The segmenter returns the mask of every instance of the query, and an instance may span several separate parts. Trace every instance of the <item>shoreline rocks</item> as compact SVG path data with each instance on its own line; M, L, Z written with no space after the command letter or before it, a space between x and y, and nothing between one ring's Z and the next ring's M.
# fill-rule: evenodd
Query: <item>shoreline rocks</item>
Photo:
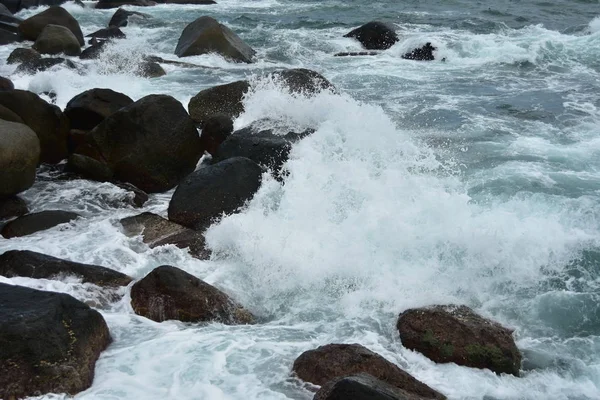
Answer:
M233 119L238 117L244 110L242 102L242 98L250 90L250 85L248 81L242 80L202 90L189 101L188 108L189 113L194 122L201 126L209 118L218 115L224 115Z
M19 32L25 40L36 41L44 29L48 25L57 25L62 26L70 30L77 40L81 47L85 44L82 32L78 22L70 13L63 8L58 6L52 6L46 10L23 21L19 26Z
M384 50L388 49L398 42L398 37L393 26L389 24L379 21L373 21L359 27L343 36L347 38L353 38L359 41L366 50Z
M315 395L313 400L421 400L428 399L428 397L424 397L406 391L388 384L367 374L363 373L344 377L337 378L323 385Z
M3 237L7 239L25 236L41 231L49 229L61 224L67 223L80 217L78 214L72 212L55 210L48 210L22 216L13 220L4 226L0 232Z

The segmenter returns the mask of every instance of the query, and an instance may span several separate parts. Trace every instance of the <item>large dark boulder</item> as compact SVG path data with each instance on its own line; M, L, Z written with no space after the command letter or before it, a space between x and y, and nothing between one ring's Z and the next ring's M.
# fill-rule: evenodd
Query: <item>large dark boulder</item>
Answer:
M423 47L414 49L410 52L403 55L402 56L403 59L415 60L420 61L431 61L435 59L433 52L437 49L432 46L430 42L427 42Z
M0 28L0 45L5 45L14 43L18 41L21 39L19 35L15 33L10 30L3 29L1 25Z
M260 186L262 170L255 162L246 158L236 157L199 169L185 179L177 188L169 204L168 213L169 220L196 230L203 230L207 228L224 213L230 214L236 211L251 199Z
M247 324L255 322L251 313L246 310L223 292L188 273L172 266L159 266L141 280L133 285L131 292L131 303L136 314L141 315L158 322L169 320L179 320L185 322L219 322L227 324Z
M0 199L6 197L12 196L25 190L32 186L35 180L37 166L39 161L40 153L40 145L39 140L35 132L25 125L21 123L0 120Z
M276 80L280 80L290 91L295 93L310 94L318 93L323 90L335 90L335 88L327 79L317 72L307 69L301 68L296 69L286 69L273 72L272 75Z
M345 37L357 39L363 46L365 48L369 50L384 50L393 46L398 40L395 30L393 26L379 21L373 21L353 30L344 36Z
M128 21L129 17L134 17L138 18L147 19L151 17L149 15L133 11L127 11L123 9L119 8L112 17L108 25L110 27L124 27L128 25Z
M402 343L406 348L420 352L432 360L439 363L447 363L452 362L460 365L477 368L487 368L499 374L503 373L512 374L518 377L521 364L521 356L512 336L512 331L495 322L479 316L468 307L450 305L448 306L435 306L427 308L410 309L400 314L397 325Z
M58 225L69 222L78 218L78 214L72 212L52 210L48 210L21 216L5 225L0 233L5 238L21 237L52 228Z
M203 150L212 155L215 155L219 146L233 131L233 121L228 115L219 114L205 120L202 126L201 143Z
M321 388L315 395L313 400L422 400L432 398L430 397L425 397L412 393L406 391L388 384L367 374L358 374L335 379L325 384Z
M15 113L11 110L7 108L4 106L0 105L0 119L7 121L20 123L24 125L24 121Z
M0 255L0 275L10 278L15 277L25 277L37 279L49 279L60 278L64 276L74 276L81 279L83 283L91 283L100 286L127 286L133 279L126 275L108 268L74 262L31 251L23 250L11 250Z
M233 118L237 118L244 110L242 99L250 88L250 84L246 81L237 81L232 83L217 86L207 89L201 91L191 99L188 105L189 114L196 123L201 125L209 118L216 115L224 115Z
M42 54L49 54L53 55L63 53L70 56L77 56L81 54L81 47L75 35L67 28L63 26L47 24L36 40L33 48Z
M209 16L204 16L197 19L186 27L180 37L175 52L177 56L181 57L211 53L217 53L230 60L237 62L251 63L256 52L241 39L230 29Z
M27 205L25 201L19 197L15 196L0 199L0 221L15 217L21 216L28 213L28 209Z
M272 171L275 177L280 177L281 169L287 160L293 144L309 134L313 131L306 131L301 133L289 132L286 135L278 134L272 129L261 129L255 124L237 131L227 137L219 146L213 157L213 162L218 162L235 157L245 157Z
M6 5L0 3L0 15L5 15L12 16L13 14L7 7ZM10 5L10 2L9 3Z
M116 180L130 183L147 192L161 192L171 189L194 170L202 152L199 136L193 122L180 103L169 95L149 95L115 112L102 121L89 135L88 146L76 149L76 153L93 159L110 170Z
M18 48L12 51L7 60L7 64L18 64L28 62L36 61L41 59L41 55L36 50L28 48Z
M95 364L101 352L107 347L111 340L108 328L101 314L67 294L42 291L0 283L0 372L0 399L13 399L49 393L67 393L73 395L90 387L94 377Z
M15 89L14 88L14 85L12 81L9 79L5 77L0 77L0 91L11 90Z
M156 2L148 0L101 0L96 4L95 8L100 9L109 9L116 8L127 5L143 7L156 5Z
M189 248L190 254L199 259L210 259L210 252L206 247L204 236L202 233L185 227L154 214L147 212L134 216L125 218L120 221L126 235L132 236L141 234L144 242L151 248L169 244L172 244L180 248Z
M88 90L77 95L68 102L64 111L65 115L69 118L71 129L91 130L104 120L104 119L120 109L135 102L127 95L108 89L97 88Z
M15 71L16 73L27 74L33 74L44 71L48 70L58 65L60 65L68 69L77 70L77 65L70 60L60 57L51 57L47 58L34 59L26 61L19 65Z
M44 11L29 18L22 22L19 26L20 33L24 39L35 41L47 25L57 25L65 27L71 31L77 39L80 46L84 46L84 38L79 24L75 18L62 7L54 6Z
M67 138L69 130L69 121L59 108L46 102L34 93L16 89L11 91L0 91L0 104L9 109L19 116L37 135L39 139L41 151L40 162L52 163L56 163L67 157Z
M355 374L366 373L390 385L426 398L435 399L446 399L443 395L426 385L381 356L358 344L329 344L303 353L294 361L293 371L301 380L321 386L334 379Z
M87 35L85 36L93 39L89 41L91 45L93 40L94 39L100 39L104 40L109 39L125 39L126 35L116 26L109 26L108 28L104 28Z

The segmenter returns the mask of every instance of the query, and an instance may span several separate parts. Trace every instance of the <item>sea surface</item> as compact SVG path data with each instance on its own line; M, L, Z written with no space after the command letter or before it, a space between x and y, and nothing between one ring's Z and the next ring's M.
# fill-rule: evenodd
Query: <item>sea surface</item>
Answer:
M284 184L265 176L261 189L243 210L212 225L205 235L214 255L210 261L199 261L171 245L149 250L140 237L128 238L122 233L117 220L146 210L165 215L172 192L154 195L142 210L122 205L127 193L108 183L54 179L54 170L43 168L35 185L23 195L33 211L60 209L78 212L87 217L65 226L21 238L0 241L0 250L28 249L76 261L107 266L139 279L159 265L175 265L221 288L258 315L262 323L250 326L186 324L174 321L156 323L133 313L127 288L121 301L107 304L105 291L73 279L60 281L0 277L0 281L68 293L82 300L98 304L115 340L98 360L94 384L75 399L203 399L312 399L312 388L290 377L292 363L302 352L327 343L359 343L377 352L452 399L521 399L600 400L600 2L596 0L506 0L486 1L464 0L218 0L220 4L207 6L169 5L133 9L153 16L149 20L130 19L125 40L114 43L100 60L77 61L87 68L81 72L58 68L31 76L14 74L15 66L0 60L0 74L11 78L18 89L56 93L56 104L62 108L74 95L91 88L110 88L138 99L148 94L167 93L185 104L202 89L248 77L254 86L244 100L246 111L234 122L237 129L263 117L295 129L313 128L317 131L294 146L285 168L290 172ZM465 304L512 329L524 357L522 377L498 376L489 371L435 363L401 345L395 326L397 315L404 309L443 303ZM187 24L206 14L229 26L257 51L256 64L232 64L213 54L184 59L203 67L190 69L165 64L166 76L149 80L131 74L145 53L171 59L180 33ZM362 23L379 19L396 24L400 41L390 49L373 57L332 57L336 52L361 51L359 43L342 36ZM338 88L338 93L325 92L310 98L290 94L277 83L263 78L266 72L295 66L319 71ZM85 9L69 2L65 6L79 21L85 35L106 26L115 10L94 10L90 1ZM400 59L401 54L431 41L439 61L419 62ZM16 45L0 47L0 59L4 61ZM44 9L20 11L23 19ZM39 399L65 399L59 393Z

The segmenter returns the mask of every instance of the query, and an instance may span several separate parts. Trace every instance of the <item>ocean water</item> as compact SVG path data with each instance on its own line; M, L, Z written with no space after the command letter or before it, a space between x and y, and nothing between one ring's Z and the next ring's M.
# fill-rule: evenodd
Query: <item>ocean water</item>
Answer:
M301 352L328 343L360 343L377 352L452 399L600 399L600 2L596 0L401 1L222 0L211 6L161 5L137 10L153 16L150 20L131 20L123 30L128 38L112 45L99 61L81 61L86 71L79 72L58 68L31 76L14 74L15 67L0 61L0 74L11 78L19 89L56 92L56 103L63 108L73 96L89 88L104 87L122 92L135 99L154 93L170 94L185 104L201 89L247 77L254 87L244 100L246 111L234 122L238 128L265 117L295 129L314 128L316 132L295 145L286 166L289 175L284 184L265 176L261 189L240 213L224 217L205 233L214 257L200 262L172 245L150 250L139 238L128 238L120 231L118 219L148 210L165 216L171 192L154 195L141 211L122 204L128 193L108 183L56 180L51 169L42 169L34 186L23 194L33 210L60 209L77 211L86 217L68 225L22 238L0 241L0 250L28 249L81 262L103 265L140 278L159 265L172 264L220 287L260 317L262 323L248 327L211 324L156 323L133 314L127 288L119 290L123 300L110 304L106 290L74 280L55 281L0 277L0 281L63 292L98 305L115 340L98 360L93 386L74 397L80 399L312 399L312 388L290 377L292 363ZM403 347L394 328L398 313L408 308L443 303L461 303L514 329L516 341L524 356L522 377L498 376L488 371L435 363ZM255 65L232 64L213 54L184 59L203 67L192 69L164 65L168 75L151 80L130 74L145 53L171 59L180 33L187 24L202 15L211 15L232 28L258 52ZM400 42L377 57L332 57L335 52L361 50L358 43L341 36L353 28L376 18L397 24ZM340 90L337 94L325 92L310 98L294 95L262 77L266 71L303 66L320 72ZM106 26L115 10L98 10L65 4L87 34ZM427 63L402 60L399 55L429 41L437 48L438 61ZM16 46L0 47L0 60L4 60ZM18 13L24 19L42 8ZM39 399L66 399L56 393Z

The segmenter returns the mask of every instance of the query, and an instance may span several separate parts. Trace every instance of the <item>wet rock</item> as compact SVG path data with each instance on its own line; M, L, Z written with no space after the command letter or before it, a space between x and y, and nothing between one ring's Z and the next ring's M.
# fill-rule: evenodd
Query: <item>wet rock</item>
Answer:
M11 30L7 30L3 29L0 25L0 45L5 45L14 43L20 41L21 39L18 34L16 34Z
M287 69L273 72L272 75L275 79L281 80L291 91L296 93L311 94L317 93L323 90L334 90L335 88L327 79L320 74L314 71L302 68L296 69Z
M119 8L112 17L109 23L109 27L124 27L128 25L128 21L129 17L132 17L144 19L152 18L149 15L133 11L127 11L123 9Z
M80 56L80 59L85 59L83 60L91 59L95 59L99 58L105 47L108 42L109 41L100 41L83 50Z
M344 37L357 39L367 50L384 50L393 46L398 40L394 27L392 25L378 21L373 21L353 30L344 36Z
M124 218L120 222L124 229L126 235L133 236L141 234L144 242L151 248L169 244L172 244L180 248L189 248L190 254L199 259L210 259L210 252L205 246L205 240L203 234L199 232L185 227L154 214L147 212L136 216Z
M325 384L321 388L315 395L313 400L412 400L422 400L432 398L430 397L425 397L415 394L406 391L388 384L367 374L359 374L335 379Z
M10 278L15 277L26 277L36 279L58 279L64 276L75 276L85 283L90 283L100 286L126 286L132 281L131 277L114 270L100 266L78 263L27 250L11 250L0 255L0 275Z
M101 0L97 3L95 8L100 9L107 9L116 8L127 5L143 7L156 5L156 2L147 0Z
M368 374L388 384L413 394L432 399L446 399L443 395L426 385L381 356L358 344L329 344L303 353L294 361L293 370L298 377L304 381L321 386L334 379L361 373Z
M301 133L289 132L284 135L276 134L273 129L260 129L259 123L237 131L227 137L218 147L213 157L213 162L218 162L235 157L245 157L272 171L275 177L280 177L281 169L287 160L293 144L303 138L309 135L312 131L306 131Z
M155 78L160 77L166 75L166 73L162 67L158 63L154 62L145 61L140 64L138 69L137 74L143 77L150 78Z
M209 118L204 122L200 139L201 141L202 148L210 154L215 155L218 147L233 131L233 121L229 116L223 115L216 115Z
M42 291L0 283L0 372L0 398L12 399L49 393L68 393L73 395L90 387L93 381L95 364L101 352L107 347L111 340L108 328L101 314L81 302L66 294Z
M131 303L135 313L158 322L169 320L179 320L185 322L218 322L228 324L246 324L254 322L254 317L246 310L221 291L188 273L172 266L162 266L155 269L140 281L134 284L131 290Z
M0 77L0 90L3 91L8 90L12 90L14 89L14 85L12 81L9 79L4 77Z
M5 5L0 3L0 14L3 15L7 15L12 16L13 14Z
M67 138L69 130L69 121L59 108L46 102L37 95L31 92L16 89L11 91L0 91L0 104L9 109L19 116L37 135L39 139L41 151L40 162L52 163L56 163L67 157Z
M17 48L10 54L7 60L7 64L17 64L37 61L37 60L41 59L41 56L36 50L28 48Z
M19 123L0 120L0 198L12 196L25 190L32 186L35 180L36 170L39 161L40 153L40 146L38 137L30 128L23 124Z
M126 35L116 26L109 26L108 28L104 28L85 36L91 38L93 38L89 42L89 44L92 44L93 39L118 39L125 39Z
M131 204L135 207L141 207L147 202L149 198L148 194L135 186L128 183L118 182L113 182L114 185L129 192L133 193L133 198L131 198Z
M210 0L166 0L162 1L158 1L161 3L170 4L189 4L202 5L206 5L217 4L216 1Z
M193 120L200 125L209 118L216 115L224 115L233 118L237 118L244 110L242 100L243 96L248 92L250 86L247 81L237 81L232 83L217 86L203 90L191 99L188 105L189 113Z
M169 204L168 213L169 220L196 230L204 230L210 226L213 221L220 217L223 213L230 214L236 211L251 199L260 186L262 170L255 162L246 158L236 157L199 169L187 177L177 188Z
M127 95L108 89L97 88L88 90L77 95L68 102L64 111L65 115L69 118L71 128L81 130L91 130L103 121L107 117L124 107L135 102Z
M78 214L72 212L53 210L48 210L21 216L5 225L0 233L7 239L29 235L37 232L49 229L61 224L69 222L78 218Z
M81 48L77 39L73 33L70 30L63 26L48 24L45 27L38 37L33 47L34 49L43 54L49 54L53 55L63 53L70 56L77 56L81 54Z
M24 121L15 113L9 109L4 106L0 105L0 119L7 121L20 123L24 125Z
M19 30L24 39L35 41L47 25L57 25L65 27L71 31L77 39L80 46L84 46L84 38L79 24L75 18L62 7L54 6L44 11L29 18L22 22L19 26Z
M12 196L6 198L0 199L0 220L5 220L7 219L24 215L28 213L28 208L26 202L21 198L16 196Z
M27 61L18 66L15 71L16 73L33 74L51 69L55 66L60 65L66 68L75 70L78 66L70 60L60 57L54 57L52 58L42 58L40 59Z
M334 57L338 57L357 56L374 56L380 54L377 52L371 51L373 52L342 52L334 54Z
M186 176L194 170L202 152L198 133L192 121L180 103L169 95L149 95L123 108L109 116L90 132L89 147L78 148L75 153L94 159L100 164L105 165L113 174L110 178L123 182L128 182L149 193L166 191L174 187ZM80 173L88 172L79 164Z
M255 51L227 27L221 24L213 18L204 16L197 19L186 27L182 33L177 45L175 52L177 56L182 57L212 53L217 53L230 60L237 62L251 63L254 55Z
M410 52L403 55L402 58L405 59L423 61L431 61L435 59L433 52L437 49L432 46L430 42L427 42L423 47L415 49Z
M487 368L499 374L503 373L512 374L518 377L521 363L521 355L512 337L512 331L493 321L483 318L465 306L458 306L450 305L425 308L411 309L400 314L397 325L402 343L406 348L420 352L432 360L439 363L447 363L451 362L461 365L476 368Z

